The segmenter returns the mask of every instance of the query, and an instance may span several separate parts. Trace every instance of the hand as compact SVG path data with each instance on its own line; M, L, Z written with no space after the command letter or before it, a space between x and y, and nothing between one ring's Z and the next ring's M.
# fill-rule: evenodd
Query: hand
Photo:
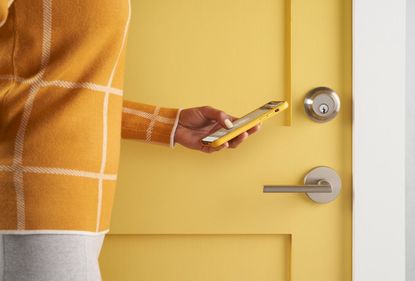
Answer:
M180 113L178 124L175 135L175 141L180 144L188 148L201 151L207 153L218 151L224 148L235 148L243 142L247 137L260 129L261 123L225 143L218 147L214 148L201 143L201 139L217 130L221 128L228 128L225 123L226 118L232 121L239 119L227 114L220 110L207 106L201 106L203 107L198 107L183 109Z

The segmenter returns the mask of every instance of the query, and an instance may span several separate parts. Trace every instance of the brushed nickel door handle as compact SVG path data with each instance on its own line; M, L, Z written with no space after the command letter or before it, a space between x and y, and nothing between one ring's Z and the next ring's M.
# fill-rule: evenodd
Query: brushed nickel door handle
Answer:
M327 203L332 201L336 199L340 193L341 187L341 180L335 170L328 167L323 166L312 169L304 178L304 185L263 185L263 193L306 193L310 199L317 203Z
M330 184L326 181L325 180L321 180L317 182L317 184L295 185L264 185L264 190L263 188L264 193L330 193L332 192L332 188Z

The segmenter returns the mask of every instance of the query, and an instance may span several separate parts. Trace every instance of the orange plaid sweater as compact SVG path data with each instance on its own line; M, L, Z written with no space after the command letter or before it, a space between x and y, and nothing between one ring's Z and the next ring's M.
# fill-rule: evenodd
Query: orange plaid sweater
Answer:
M89 234L108 231L116 184L121 138L132 139L174 147L174 136L181 109L163 107L130 101L123 99L123 76L127 36L131 13L130 0L114 1L32 0L0 0L0 233L76 233Z

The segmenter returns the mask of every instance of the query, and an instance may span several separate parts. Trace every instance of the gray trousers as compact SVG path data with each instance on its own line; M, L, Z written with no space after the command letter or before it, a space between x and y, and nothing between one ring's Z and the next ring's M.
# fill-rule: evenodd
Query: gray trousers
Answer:
M98 260L105 234L89 235L67 234L34 234L24 235L0 234L0 281L101 281L101 277L99 267Z

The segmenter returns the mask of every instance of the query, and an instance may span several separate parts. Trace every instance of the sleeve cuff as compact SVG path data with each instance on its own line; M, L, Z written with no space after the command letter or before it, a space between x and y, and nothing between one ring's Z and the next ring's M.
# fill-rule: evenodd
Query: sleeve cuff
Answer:
M170 136L170 147L173 148L174 148L176 143L175 140L175 136L178 124L180 118L180 114L183 109L181 108L179 108L177 112L177 113Z
M162 107L143 103L135 102L127 100L123 100L121 134L122 138L127 139L132 139L144 141L148 143L161 144L170 148L175 147L175 135L179 120L179 116L181 109L175 108Z

